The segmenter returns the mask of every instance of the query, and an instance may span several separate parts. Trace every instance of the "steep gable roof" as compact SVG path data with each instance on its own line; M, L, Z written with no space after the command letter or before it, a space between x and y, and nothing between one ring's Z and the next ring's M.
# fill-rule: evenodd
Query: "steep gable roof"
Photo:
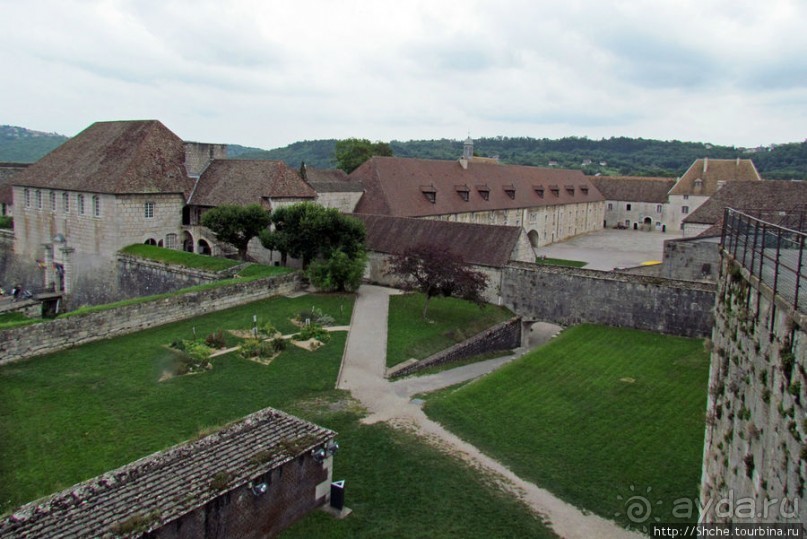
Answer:
M388 157L372 157L350 175L351 179L360 180L366 191L356 208L356 213L361 213L407 217L416 217L496 210L537 207L565 204L603 201L603 197L580 171L472 162L465 168L457 161L449 161Z
M246 205L262 203L267 206L268 199L287 198L316 198L316 191L302 179L298 173L281 161L255 160L213 160L201 175L189 203L197 206Z
M724 209L728 207L739 210L778 210L782 211L807 210L807 182L795 181L766 180L762 181L740 181L727 183L697 209L682 221L688 224L716 224L722 221Z
M226 490L232 490L312 449L333 439L336 433L269 407L200 440L175 446L163 452L154 454L65 490L46 499L33 502L18 509L10 516L0 521L0 537L112 537L115 526L138 514L156 513L159 517L153 522L153 529L175 520L220 496L222 492L211 487L211 479L223 471L229 472L231 479L227 480ZM268 458L256 459L257 454L268 455Z
M363 192L364 189L360 181L352 180L342 169L318 169L310 166L306 166L305 171L305 179L318 193L341 192Z
M461 255L465 263L493 267L503 267L510 261L523 231L520 227L473 224L424 219L408 218L362 214L352 214L365 223L366 233L365 245L369 251L391 254L402 254L408 249L426 244L444 248L453 253Z
M674 179L670 178L641 177L607 176L590 177L590 180L603 195L606 200L655 203L662 204L667 202L667 194L676 183Z
M95 123L48 154L14 178L14 185L34 187L116 194L139 193L181 193L187 197L193 186L193 181L187 176L184 166L185 152L182 140L157 120L119 121Z
M761 178L752 161L747 159L717 159L703 158L695 161L670 191L669 195L686 195L713 196L723 184L730 182L737 181L760 181ZM700 187L697 186L700 180Z

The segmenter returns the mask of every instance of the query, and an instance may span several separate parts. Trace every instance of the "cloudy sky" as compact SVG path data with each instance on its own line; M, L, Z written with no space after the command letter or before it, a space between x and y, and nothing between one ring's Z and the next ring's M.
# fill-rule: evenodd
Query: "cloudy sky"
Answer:
M807 137L807 1L803 0L373 0L0 0L0 123L73 135L95 121L156 118L185 140L235 143L269 149L306 139L361 137L382 141L473 136L590 137L622 136L699 141L741 146L800 141Z

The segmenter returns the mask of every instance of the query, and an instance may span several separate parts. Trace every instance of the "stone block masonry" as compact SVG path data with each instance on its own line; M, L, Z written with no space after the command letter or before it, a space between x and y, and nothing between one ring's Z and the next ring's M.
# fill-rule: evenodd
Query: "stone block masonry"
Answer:
M429 367L447 364L490 352L511 350L517 348L521 345L521 332L522 326L520 317L516 317L491 327L470 338L447 349L415 363L406 363L396 368L394 367L388 371L387 376L405 376Z
M715 312L715 325L713 333L701 494L704 522L807 522L807 316L797 311L737 264L731 257L724 255Z
M527 320L537 320L568 326L583 323L592 323L618 327L626 327L688 337L705 337L711 334L716 286L712 284L670 280L657 277L614 273L563 267L513 264L503 270L501 292L503 304Z
M44 323L0 331L0 366L32 356L44 355L91 342L136 332L169 323L187 319L277 295L288 294L300 288L301 274L297 272L291 274L224 286L116 308L61 318Z

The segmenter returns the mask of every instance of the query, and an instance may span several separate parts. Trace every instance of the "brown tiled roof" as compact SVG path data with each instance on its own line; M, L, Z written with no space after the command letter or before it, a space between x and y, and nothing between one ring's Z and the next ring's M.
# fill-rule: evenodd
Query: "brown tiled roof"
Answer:
M511 256L517 245L522 229L518 227L463 223L424 219L407 218L362 214L352 214L364 222L366 229L365 245L369 251L391 254L401 254L410 248L425 244L446 248L451 252L460 255L466 263L494 267L503 267L511 260Z
M598 201L605 200L581 171L471 162L465 170L458 161L449 161L386 157L373 157L352 173L351 178L362 182L366 191L355 211L361 213L407 217L442 215L481 211L512 209ZM457 184L471 186L467 202L456 188ZM542 198L537 192L538 188L552 184L563 187L554 191L547 187ZM505 188L513 185L512 198ZM481 192L489 188L487 201ZM573 193L567 190L567 185L574 187ZM428 198L435 192L433 204ZM432 191L423 191L424 186Z
M685 218L682 222L692 224L716 224L721 222L725 208L728 207L739 210L807 210L807 182L795 181L763 180L765 181L740 181L727 183L697 209Z
M352 180L349 177L342 169L318 169L308 166L306 168L306 180L318 193L335 192L363 192L364 189L361 182Z
M645 177L603 176L589 178L591 181L603 195L606 200L657 203L662 204L667 202L667 194L676 183L675 179L667 178Z
M704 158L695 161L670 191L670 195L696 195L711 196L717 192L721 182L746 181L760 181L761 179L752 161L747 159L718 159ZM701 190L697 192L695 182L699 179L703 181Z
M302 179L297 171L288 167L283 161L253 160L214 160L201 175L189 203L197 206L244 205L265 203L270 198L316 198L316 191Z
M137 514L158 513L152 529L171 521L216 498L224 492L243 486L253 479L332 439L334 432L278 411L267 408L200 440L180 445L137 461L67 489L48 498L23 506L0 522L0 537L90 537L113 536L111 527ZM230 473L231 478L222 489L211 489L211 479L220 472Z
M95 123L48 154L15 177L14 185L105 193L182 193L187 197L194 183L187 175L184 167L185 153L183 141L157 120L121 121Z
M29 164L9 163L0 163L0 203L10 205L13 203L12 184L11 182L12 178L29 166Z

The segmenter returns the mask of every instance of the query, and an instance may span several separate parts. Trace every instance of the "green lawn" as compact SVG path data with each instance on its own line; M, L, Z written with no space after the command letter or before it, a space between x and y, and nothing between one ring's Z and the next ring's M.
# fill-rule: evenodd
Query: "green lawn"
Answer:
M337 431L341 448L335 459L335 479L346 479L347 504L355 512L342 522L316 511L287 532L287 537L550 537L548 530L530 511L453 456L433 449L412 435L383 425L364 426L358 421L363 412L343 391L333 390L347 333L337 332L325 346L312 353L291 346L267 367L230 355L214 358L211 372L157 382L172 353L162 346L178 338L202 337L217 329L247 329L257 314L259 323L270 321L285 334L296 330L288 319L315 306L336 318L336 325L349 324L354 297L343 295L314 295L293 299L277 298L138 333L0 367L0 513L24 503L159 450L267 406L276 407Z
M240 261L191 253L174 249L165 248L143 244L134 244L121 249L122 253L137 257L149 259L174 265L179 265L191 268L212 271L219 271L233 267L241 263Z
M428 320L423 320L421 314L423 306L424 296L420 293L390 296L390 304L388 326L387 367L391 367L411 358L422 359L464 340L489 327L509 319L514 315L505 308L487 304L483 309L469 302L452 298L437 297L430 300L428 310Z
M709 359L701 340L672 337L632 330L579 325L567 330L549 344L485 378L456 390L446 390L428 397L426 413L489 454L505 462L517 475L532 481L575 505L629 525L625 515L627 499L638 493L648 498L661 522L676 522L669 512L678 498L697 499L701 468Z
M331 341L314 353L291 346L268 367L239 358L234 354L212 359L214 368L209 372L157 382L173 358L173 352L163 347L176 339L202 338L217 329L249 329L256 314L260 323L270 320L282 333L297 331L288 319L315 304L336 318L338 324L348 324L354 296L303 296L297 299L277 298L138 333L0 367L0 511L73 484L194 436L200 429L225 423L267 406L283 408L292 402L332 389L338 371L346 333L336 333Z
M561 266L579 268L586 266L589 262L572 260L552 258L544 258L538 257L535 262L539 265L546 265Z
M37 323L43 321L40 319L32 319L27 317L20 313L7 313L3 314L0 314L0 330L5 329Z

